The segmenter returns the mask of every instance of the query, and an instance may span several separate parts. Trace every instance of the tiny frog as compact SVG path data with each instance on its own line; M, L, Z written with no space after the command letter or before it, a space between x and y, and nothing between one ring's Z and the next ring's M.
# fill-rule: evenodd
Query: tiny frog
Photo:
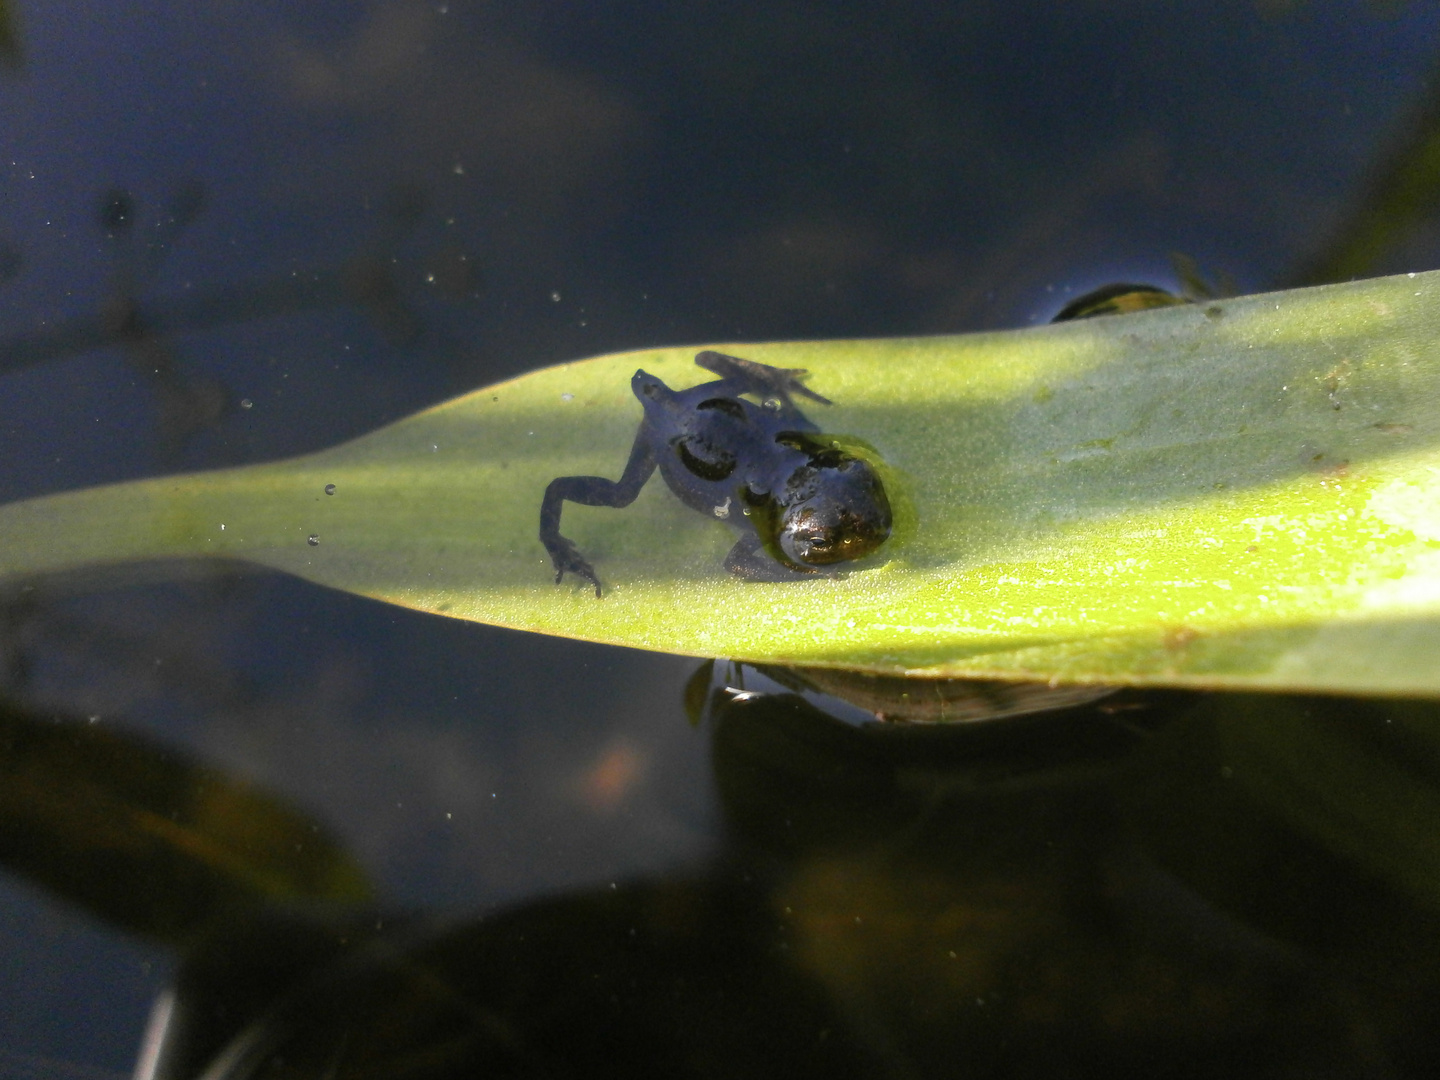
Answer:
M1051 319L1052 323L1127 313L1222 299L1235 295L1235 284L1224 274L1213 282L1204 275L1195 260L1181 253L1172 253L1171 260L1175 276L1181 281L1178 294L1148 284L1116 283L1097 288L1069 302Z
M645 410L628 461L618 482L595 476L560 476L549 483L541 507L539 537L551 557L559 584L567 571L593 584L598 599L602 588L592 566L559 530L563 502L622 508L632 503L657 467L669 488L688 507L725 521L742 534L723 562L729 572L750 580L787 581L819 573L837 573L837 566L876 551L890 534L893 516L881 480L868 463L838 448L794 405L792 394L826 405L831 402L801 384L802 369L781 369L708 350L696 354L695 363L721 377L679 393L641 369L632 378L631 389ZM741 396L749 394L761 399L758 405Z
M1189 298L1174 295L1155 286L1127 283L1118 283L1096 289L1070 302L1051 319L1053 323L1181 305L1192 302Z

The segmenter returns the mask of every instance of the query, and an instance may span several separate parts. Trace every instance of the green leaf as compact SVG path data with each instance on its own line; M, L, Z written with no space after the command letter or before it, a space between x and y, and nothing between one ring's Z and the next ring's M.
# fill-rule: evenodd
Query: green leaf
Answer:
M719 565L734 536L725 524L687 509L655 479L627 510L566 506L562 525L607 585L601 601L580 581L557 585L535 533L545 483L558 474L619 475L641 414L628 380L639 365L679 388L710 378L691 363L696 347L644 350L550 368L453 400L329 451L283 462L97 488L0 507L0 575L23 575L100 563L199 555L243 559L387 602L500 625L649 649L754 660L940 675L1431 694L1440 692L1440 275L1431 272L1000 333L926 338L716 346L776 366L809 368L811 386L837 403L808 409L826 431L876 448L897 510L897 532L873 565L840 578L767 585L730 578Z

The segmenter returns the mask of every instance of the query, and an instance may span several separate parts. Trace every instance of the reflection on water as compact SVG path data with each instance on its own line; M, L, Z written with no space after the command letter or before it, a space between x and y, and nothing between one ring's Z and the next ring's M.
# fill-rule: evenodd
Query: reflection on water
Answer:
M695 687L686 695L692 716L697 722L711 688L722 687L732 696L749 692L787 690L798 694L831 716L861 724L876 722L955 724L990 722L1084 704L1116 695L1116 686L1058 685L975 679L911 678L844 669L758 665L716 665L702 667L694 676L708 685Z
M205 572L158 589L30 583L0 603L0 689L11 704L0 842L11 871L0 894L0 1075L111 1077L127 1068L153 987L178 972L150 1060L157 1076L400 1074L722 1074L1425 1077L1436 1072L1436 719L1431 706L1151 693L947 729L875 725L874 714L916 717L876 686L816 687L826 673L696 674L693 662L519 636L395 611L271 576ZM1105 280L1185 282L1163 259L1177 247L1251 287L1434 266L1434 7L1420 4L885 4L584 5L427 3L99 6L77 20L62 6L0 2L3 174L0 450L7 499L149 473L287 456L334 443L444 397L547 363L652 344L936 333L1042 321ZM95 192L123 184L133 212L195 214L176 180L195 176L212 197L160 269L125 264L156 233L97 238ZM997 697L994 688L927 704L943 720ZM375 901L314 884L370 877Z
M399 185L383 200L381 224L364 249L336 265L199 290L188 282L184 294L158 300L150 295L160 271L205 205L206 186L195 180L176 189L161 212L142 215L130 191L116 187L99 199L98 225L112 260L112 281L96 312L71 318L44 330L0 337L0 373L117 346L157 399L159 434L171 460L197 434L217 427L234 403L234 395L217 381L186 373L174 346L175 336L232 324L273 319L352 305L362 310L390 344L400 347L414 345L424 329L402 287L395 253L425 213L425 199L419 192ZM449 249L426 257L425 280L452 300L476 296L478 272L470 255ZM19 254L0 251L0 281L19 269Z
M1104 699L988 724L847 724L777 683L773 692L737 691L703 666L688 693L701 710L724 822L721 849L674 872L522 902L490 915L440 917L371 899L345 856L297 811L172 751L77 720L10 710L4 718L6 775L0 849L6 864L115 924L157 937L175 950L180 973L154 1009L139 1074L145 1080L191 1077L581 1075L601 1061L616 1075L949 1076L958 1060L972 1076L1429 1077L1440 1063L1431 1023L1440 989L1440 706L1403 701L1360 704L1321 698L1157 692ZM636 768L633 751L616 746L585 780L587 796L605 802Z

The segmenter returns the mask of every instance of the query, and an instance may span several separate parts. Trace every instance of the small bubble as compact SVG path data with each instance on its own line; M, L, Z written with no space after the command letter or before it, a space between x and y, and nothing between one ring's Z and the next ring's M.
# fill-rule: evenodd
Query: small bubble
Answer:
M764 408L771 411L779 411L782 406L781 400L773 398L766 398L763 403Z
M568 402L574 400L574 395L571 393L562 393L560 397L563 402Z
M550 299L554 302L559 302L562 298L560 291L552 291L550 295Z
M452 167L452 173L455 175L460 176L465 174L465 170L463 164L459 163L455 163Z
M247 410L253 408L253 401L247 398L242 398L239 403L241 408Z
M98 723L102 717L98 714L90 714L87 718L88 723L93 724Z
M332 483L324 485L324 493L327 495L333 495L336 490L336 485Z
M318 534L310 534L307 538L307 545L312 546L319 546L319 539Z

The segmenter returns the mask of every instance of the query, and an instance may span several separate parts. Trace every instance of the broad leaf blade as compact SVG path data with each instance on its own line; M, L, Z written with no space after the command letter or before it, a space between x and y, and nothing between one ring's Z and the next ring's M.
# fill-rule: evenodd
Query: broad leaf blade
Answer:
M544 485L560 474L619 475L640 416L628 379L639 365L679 388L710 377L691 365L695 347L639 351L550 368L446 403L345 445L292 461L80 491L0 508L0 571L14 575L107 561L193 555L238 557L389 602L501 625L653 649L750 659L950 675L1336 689L1394 693L1440 693L1440 343L1440 275L1426 273L988 335L718 347L770 364L811 369L810 385L837 403L807 410L827 431L864 440L884 457L900 523L880 565L840 578L762 585L729 578L719 566L734 534L722 523L685 509L656 478L628 510L566 506L563 525L607 585L603 601L570 579L558 588L535 534Z

